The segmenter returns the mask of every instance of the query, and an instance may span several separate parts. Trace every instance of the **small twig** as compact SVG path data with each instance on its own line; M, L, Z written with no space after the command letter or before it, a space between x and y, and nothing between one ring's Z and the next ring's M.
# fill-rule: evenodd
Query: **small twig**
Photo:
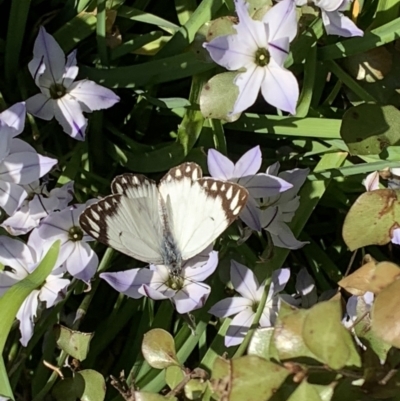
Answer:
M44 360L43 359L43 364L48 368L52 370L53 372L57 373L60 378L63 379L64 379L64 376L60 368L56 366L51 364L48 362Z
M119 378L118 379L111 375L110 377L111 379L110 383L121 395L124 399L126 401L135 401L135 390L134 386L129 387L126 381L124 371L122 371Z

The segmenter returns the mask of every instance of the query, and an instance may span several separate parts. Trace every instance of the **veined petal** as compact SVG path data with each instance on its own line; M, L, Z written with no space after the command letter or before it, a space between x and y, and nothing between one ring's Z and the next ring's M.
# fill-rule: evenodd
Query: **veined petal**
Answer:
M171 289L167 288L166 288L162 291L156 289L146 284L143 285L143 286L139 288L139 292L148 297L154 300L161 300L170 299L174 297L176 293L177 292Z
M184 286L181 290L177 291L173 299L176 309L178 313L183 314L188 313L194 310L202 307L205 303L212 289L207 285L203 283L194 282Z
M284 222L279 222L279 228L274 230L276 233L272 233L268 228L268 231L270 231L274 245L278 247L290 249L297 249L301 248L309 242L302 242L297 240L292 232L288 226Z
M254 319L254 312L248 309L246 309L234 317L231 322L226 334L224 343L226 347L234 346L240 344L243 340L249 329Z
M14 137L20 134L24 130L26 111L26 107L25 102L20 102L15 104L6 110L0 113L0 120L5 124L1 126L0 136L6 134Z
M26 100L26 104L27 112L31 114L36 117L40 118L47 121L51 120L54 116L54 107L55 101L41 93L40 93L33 96Z
M218 251L213 251L209 253L209 258L206 264L202 266L198 267L186 267L184 270L184 276L187 281L195 282L199 282L203 281L209 277L215 270L218 265Z
M271 165L267 167L266 172L266 174L276 176L278 175L280 167L280 163L278 162L276 162Z
M284 37L286 38L281 38L277 39L269 44L268 50L270 54L270 57L278 66L283 68L286 60L289 53L289 43L288 38Z
M262 21L268 26L268 42L272 42L277 39L287 37L290 43L294 39L297 33L297 25L296 8L294 0L282 0L273 6L265 15Z
M1 273L0 271L0 296L1 296L12 286L24 278L26 277L24 277L18 278L14 276L12 276L2 271Z
M39 295L39 299L44 302L46 302L46 308L49 308L53 306L62 298L62 294L66 289L70 283L70 280L62 278L62 276L49 275L46 280L45 284L41 287Z
M397 228L392 231L392 235L391 242L395 244L400 245L400 228Z
M274 196L289 189L293 187L292 184L278 177L276 177L263 173L259 173L259 174L243 177L238 181L238 184L242 185L248 190L250 195L255 198L262 198L270 196Z
M372 191L378 189L379 189L379 172L377 171L371 172L373 173L368 174L364 181L364 185L366 189L366 191Z
M259 146L257 146L244 153L235 165L233 173L233 178L238 178L250 176L254 176L259 170L261 166L262 160L262 156L261 151Z
M260 219L262 228L263 228L268 231L271 232L271 226L272 228L274 222L278 217L279 210L278 207L269 207L261 211L261 215Z
M102 109L107 109L111 107L121 99L113 92L113 91L94 82L89 80L83 80L75 82L71 85L68 91L70 95L80 102L84 104L89 111L101 110Z
M62 82L63 86L67 89L69 88L75 79L79 71L79 68L75 65L77 64L76 57L77 50L75 48L67 57L67 59L65 67L65 71L63 75Z
M241 68L254 64L254 53L256 49L252 50L251 51L246 41L238 34L232 34L234 35L219 36L207 43L203 43L203 47L207 49L213 61L218 64L231 71L239 70Z
M302 268L299 272L296 278L296 285L295 283L296 292L301 295L301 304L303 308L308 308L315 304L318 300L317 290L316 289L315 282L309 273L308 273L306 268Z
M221 153L214 149L208 149L207 159L208 169L211 176L218 179L224 180L228 180L233 178L234 167L234 163Z
M280 195L279 204L289 201L294 198L297 194L301 187L304 183L310 170L308 168L304 169L296 169L284 171L278 175L279 177L292 184L294 186Z
M75 139L83 141L85 138L85 133L87 126L87 120L84 116L79 102L75 99L67 95L57 100L57 105L55 108L55 117L60 124L63 128L64 132L66 133Z
M249 197L245 206L239 215L240 219L250 228L255 231L260 232L262 228L262 223L261 219L262 213L257 202L253 197Z
M265 33L264 25L262 22L252 19L249 14L248 7L248 3L243 0L235 0L235 6L237 14L239 19L239 23L235 27L238 35L247 45L249 50L254 57L255 51L260 48L267 48L267 37Z
M243 311L247 309L251 310L252 305L252 301L246 298L240 297L229 297L231 298L226 298L218 302L213 306L212 305L211 309L207 312L217 317L223 318L234 315Z
M314 4L322 10L326 11L327 12L332 12L337 10L346 2L342 0L314 0Z
M32 152L20 152L16 153L13 153L7 156L0 165L0 179L6 181L24 185L31 183L49 172L56 163L57 165L57 160L36 154Z
M322 10L321 12L322 18L326 31L328 35L338 35L344 37L364 36L364 32L360 29L347 17L338 11L326 12Z
M7 129L5 125L0 120L0 164L4 159L10 152L10 146L12 138L10 134L5 132L3 134L3 128L4 126L6 130Z
M33 334L34 326L34 319L37 313L38 301L39 290L33 290L28 296L23 303L17 313L16 317L20 322L20 327L21 337L20 341L22 345L26 347Z
M262 94L265 100L270 104L281 110L288 112L294 115L296 112L296 106L299 95L299 87L296 79L292 72L280 67L271 59L270 63L268 64L265 76L262 82L261 89Z
M288 268L283 268L275 270L272 274L270 289L269 293L273 296L268 296L268 299L272 299L276 294L282 291L285 287L290 278L290 269Z
M210 244L209 246L202 251L197 255L184 262L182 265L182 269L185 276L185 272L195 270L204 266L210 262L213 263L211 260L216 260L211 258L211 256L214 258L218 256L218 252L216 252L216 255L217 256L210 255L213 250L213 244ZM218 263L218 260L215 262ZM188 277L187 275L186 273L186 277ZM207 269L203 270L206 271Z
M22 235L26 234L38 225L39 222L35 220L30 216L28 207L26 207L25 210L19 210L12 214L10 217L3 221L1 225L7 232L14 236Z
M33 253L31 248L21 241L4 236L0 236L0 261L3 265L12 267L15 272L7 274L13 275L18 279L22 279L26 277L29 271L27 266L33 265L36 261L36 255Z
M74 251L70 255L65 261L65 267L72 276L77 278L87 283L90 281L96 272L98 265L98 257L96 253L91 249L90 245L81 241L76 241L74 244Z
M54 82L58 82L61 78L64 72L65 62L65 55L61 48L52 35L48 34L43 26L41 26L37 37L35 41L33 52L34 58L39 60L43 58L44 63L46 66L46 70L52 78Z
M10 216L19 208L28 195L26 191L20 186L16 184L0 180L0 206L4 209L6 213Z
M241 112L253 105L256 100L262 84L265 79L266 71L265 67L258 67L254 64L244 72L237 75L234 82L239 88L239 94L231 114L236 114Z
M106 281L109 285L119 292L129 297L136 299L140 298L144 295L138 291L142 286L144 284L149 284L153 273L147 268L138 268L120 272L110 273L103 273L99 276Z
M243 265L233 260L232 259L230 273L232 284L236 291L240 293L243 297L248 299L252 301L259 301L257 295L257 291L259 287L259 283L255 275L250 269Z

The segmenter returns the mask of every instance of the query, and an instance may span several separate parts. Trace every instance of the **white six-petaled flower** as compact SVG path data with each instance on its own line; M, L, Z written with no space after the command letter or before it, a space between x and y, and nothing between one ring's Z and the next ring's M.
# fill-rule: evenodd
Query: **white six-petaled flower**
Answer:
M79 216L89 203L95 200L91 200L84 204L70 206L58 212L51 213L41 221L40 225L31 232L28 243L32 247L36 249L43 249L44 253L55 240L61 240L60 250L58 260L58 264L63 264L68 272L74 277L88 283L94 275L98 266L98 257L87 242L95 240L83 232L79 224Z
M26 277L35 270L45 255L40 250L38 251L18 240L9 238L5 236L0 236L0 262L5 266L4 270L0 272L0 296L4 294L10 287ZM64 270L58 262L53 269L52 273L47 277L45 282L39 289L32 291L22 304L16 316L20 323L21 341L22 345L26 346L33 334L35 319L40 301L46 303L46 308L49 308L56 304L61 298L62 294L70 283L68 279L63 278Z
M210 286L202 282L214 272L218 264L218 252L213 251L210 246L200 254L190 259L184 263L180 274L173 274L167 266L161 265L150 265L150 268L133 269L114 273L103 273L99 276L105 280L116 290L132 298L139 298L144 295L155 300L164 300L169 299L174 305L178 313L184 314L202 307L206 301L211 291Z
M260 285L254 273L247 267L237 262L232 260L231 265L231 281L234 288L242 297L233 297L224 299L216 303L208 312L220 318L236 315L231 322L225 337L225 346L229 347L240 344L243 340L253 322L256 312L264 291L265 281ZM265 306L259 322L260 327L269 327L274 324L280 304L278 293L283 290L290 277L290 271L287 267L273 272Z
M61 48L52 36L46 32L45 28L41 27L34 46L34 56L28 66L30 72L41 92L33 96L26 101L28 113L45 120L51 120L54 116L67 134L78 140L84 140L87 125L87 121L82 112L90 112L111 107L120 100L114 92L87 79L74 82L79 70L76 64L76 51L71 52L67 58Z
M296 105L299 95L299 87L296 79L292 72L284 68L284 63L289 53L289 44L295 37L297 33L297 27L296 8L293 0L283 0L271 8L265 15L261 21L254 20L250 17L247 5L244 0L235 0L236 11L239 19L238 25L234 25L236 34L217 37L204 45L214 62L232 71L245 69L244 73L240 71L233 82L238 86L239 94L231 114L240 113L254 104L260 90L266 102L282 110L292 114L296 114Z

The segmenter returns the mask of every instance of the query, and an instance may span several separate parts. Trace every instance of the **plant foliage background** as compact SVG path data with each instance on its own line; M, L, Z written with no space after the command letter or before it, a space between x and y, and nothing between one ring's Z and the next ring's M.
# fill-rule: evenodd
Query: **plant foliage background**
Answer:
M19 137L41 155L57 161L40 175L50 190L74 183L73 204L109 194L112 178L125 172L142 173L158 181L169 169L187 161L196 162L208 174L207 151L213 148L235 162L245 153L259 145L262 156L261 172L278 161L281 170L310 169L299 193L299 205L288 225L295 238L307 244L289 248L274 245L269 230L250 231L240 221L229 228L215 244L220 256L215 272L206 280L212 291L204 307L187 314L179 314L169 300L135 299L114 290L99 274L138 268L145 265L97 242L81 245L97 254L100 262L93 278L85 281L71 261L61 280L70 280L53 308L43 308L33 317L34 331L28 342L22 346L17 312L29 295L42 290L57 260L61 237L54 237L34 266L0 297L0 344L3 355L0 366L0 399L73 401L132 400L310 400L400 400L400 320L399 255L395 229L400 228L398 182L400 158L400 67L400 2L396 0L356 0L343 11L365 34L348 38L327 34L319 8L314 4L297 7L298 31L285 62L299 84L300 94L293 116L266 103L261 95L246 112L230 115L237 94L233 74L214 63L203 43L230 33L237 22L233 0L111 0L4 0L0 2L0 99L2 111L39 93L28 67L41 25L56 39L66 55L76 50L79 79L89 79L113 91L120 99L114 106L87 114L88 122L84 140L77 141L65 134L56 119L46 121L28 114ZM220 300L235 295L230 261L249 267L264 290L253 311L255 320L240 344L228 348L224 339L232 318L218 318L207 312ZM291 269L276 318L269 327L258 328L263 305L273 300L268 294L275 272L284 268ZM271 4L265 0L249 1L252 18ZM14 265L2 256L4 273ZM11 238L3 223L2 234ZM3 166L0 175L12 173ZM11 214L3 210L3 221ZM26 232L19 239L28 241Z

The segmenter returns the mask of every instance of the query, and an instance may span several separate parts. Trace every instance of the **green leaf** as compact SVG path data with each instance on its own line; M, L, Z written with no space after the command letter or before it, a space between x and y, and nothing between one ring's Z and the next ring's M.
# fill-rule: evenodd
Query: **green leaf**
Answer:
M363 155L380 154L386 147L400 144L400 134L398 130L400 123L400 111L392 105L382 106L371 104L363 104L349 109L344 114L340 132L352 155Z
M335 298L328 301L318 303L308 310L308 313L304 320L302 333L304 342L311 352L321 361L333 369L337 370L347 366L361 366L361 359L354 345L351 335L341 323L342 312L340 299Z
M224 73L218 74L213 77L204 85L200 98L200 108L204 117L208 118L225 120L231 122L236 120L240 117L240 113L230 116L229 114L233 109L235 103L239 93L238 87L234 84L234 80L238 72L226 72Z
M352 250L370 245L385 245L391 241L392 231L396 228L400 226L400 202L398 198L400 194L400 190L382 189L366 192L359 197L350 209L345 219L342 232L343 238L347 246Z
M206 390L207 386L208 386L207 382L203 381L199 379L192 379L185 385L184 389L185 397L190 400L196 400L200 399Z
M138 392L134 392L134 396L133 400L136 401L177 401L177 397L165 397L159 394L152 393L148 392L142 392L136 391Z
M174 366L170 366L165 369L165 379L166 383L171 390L175 388L177 385L183 381L185 377L185 373L183 369L179 366L173 365Z
M77 360L82 361L86 359L89 349L90 342L93 337L94 333L85 333L77 331L72 330L66 327L58 324L55 328L56 344L57 342L58 347Z
M59 253L60 241L55 241L41 262L35 270L25 278L8 289L0 299L0 319L1 323L0 340L0 354L2 352L16 315L22 304L30 293L41 286L51 272L56 262ZM0 364L0 393L10 398L14 399L11 390L6 373L3 359L1 358L2 367Z
M307 381L303 380L301 383L291 395L288 399L287 401L322 401L322 400L314 386L308 383Z
M142 344L142 354L150 366L156 369L164 369L170 366L180 366L179 362L176 355L174 339L170 333L162 329L153 329L146 333L144 336Z
M259 328L255 330L249 344L247 351L247 355L253 355L261 357L267 360L271 360L270 345L274 331L274 327L268 327L266 328Z
M104 378L99 372L89 369L83 370L75 374L74 378L67 378L58 382L51 393L56 399L58 401L104 401L106 390L106 386Z

